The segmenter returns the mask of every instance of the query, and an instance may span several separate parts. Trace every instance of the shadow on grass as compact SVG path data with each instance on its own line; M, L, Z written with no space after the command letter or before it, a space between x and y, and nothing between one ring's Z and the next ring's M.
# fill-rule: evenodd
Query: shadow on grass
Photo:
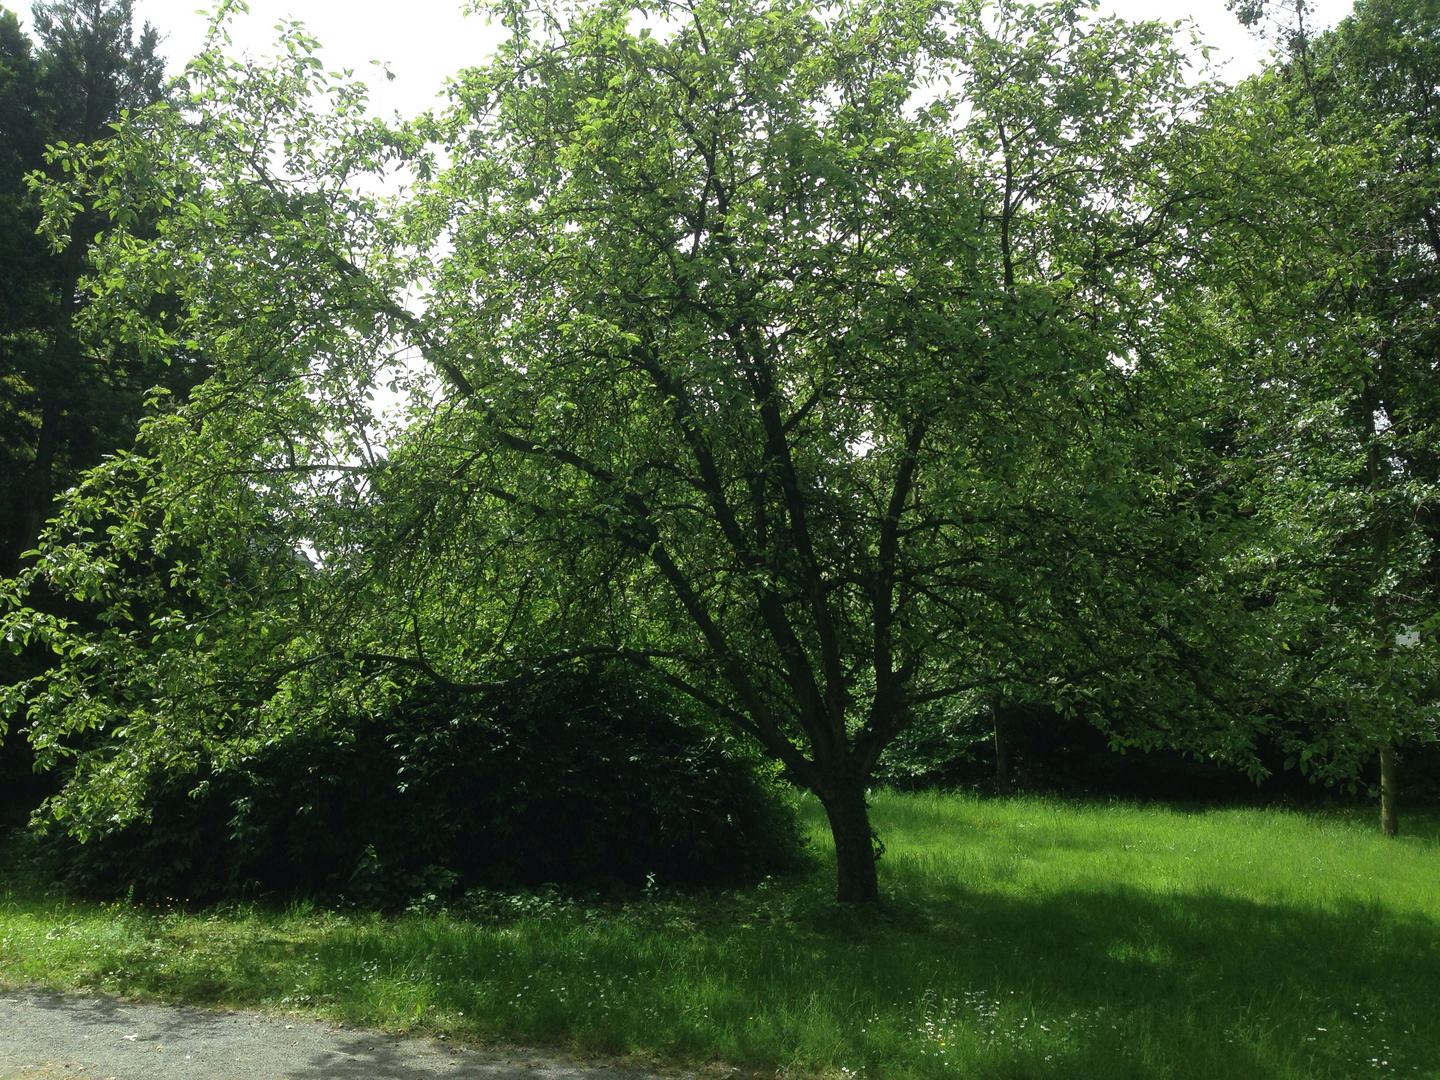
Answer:
M552 920L486 928L455 922L345 931L316 953L326 995L355 1020L393 1023L424 1014L483 1018L470 1029L484 1036L609 1051L643 1051L687 1061L717 1053L737 1065L831 1074L863 1068L873 1076L1250 1078L1272 1080L1395 1072L1410 1076L1440 1076L1440 926L1426 917L1398 917L1378 906L1359 904L1333 911L1257 903L1222 895L1079 891L1024 898L958 891L944 897L895 902L879 914L844 911L803 890L790 890L754 913L676 927L664 906L616 922ZM356 969L405 975L382 991L353 979Z

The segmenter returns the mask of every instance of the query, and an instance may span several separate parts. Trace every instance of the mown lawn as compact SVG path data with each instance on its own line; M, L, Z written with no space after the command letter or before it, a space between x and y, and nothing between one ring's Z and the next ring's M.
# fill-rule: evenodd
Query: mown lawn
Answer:
M577 903L553 897L484 897L469 911L391 918L302 910L223 909L197 912L63 902L0 887L0 982L312 1011L354 1022L633 1055L686 1068L708 1061L790 1076L1020 1078L1440 1076L1440 818L1410 813L1400 841L1383 840L1370 813L1302 813L1260 809L1194 811L1118 805L881 794L874 799L874 820L888 848L881 870L888 899L880 914L844 911L832 903L818 815L807 808L823 860L813 876L723 895L640 897L628 903Z

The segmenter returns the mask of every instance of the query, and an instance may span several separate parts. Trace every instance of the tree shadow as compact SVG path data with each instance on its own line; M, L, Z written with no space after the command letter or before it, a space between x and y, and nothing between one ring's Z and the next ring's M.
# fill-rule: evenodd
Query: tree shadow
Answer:
M934 969L925 989L942 997L987 989L998 1002L1016 993L1041 1015L1087 1020L1071 1030L1075 1051L1066 1059L1071 1075L1274 1078L1385 1072L1433 1076L1440 1059L1440 922L1358 901L1315 907L1262 903L1217 892L1156 893L1122 888L1019 896L957 887L923 904L929 926L876 943L890 953L885 968ZM1031 1075L1019 1060L976 1076ZM1066 1075L1040 1069L1033 1075Z
M842 1066L878 1075L963 1076L970 1080L1058 1077L1281 1080L1381 1074L1434 1075L1440 1047L1440 924L1426 916L1397 913L1377 903L1318 905L1263 903L1215 891L1071 890L1024 895L976 890L959 882L939 893L903 890L877 912L840 907L820 887L821 871L812 885L777 891L769 909L667 929L663 913L651 923L631 912L609 931L601 922L555 920L539 933L520 927L493 935L428 936L407 946L384 933L351 940L347 957L333 956L334 971L356 962L357 950L382 969L451 972L425 992L441 1013L483 1007L478 997L544 994L548 980L572 986L589 968L622 995L613 1014L577 1004L527 1018L515 1009L510 1037L559 1043L598 1038L607 1050L637 1049L662 1030L681 1060L690 1049L708 1055L731 1030L739 1065L834 1072ZM948 1024L971 1049L960 1073L915 1058L929 1023ZM744 1025L766 1018L794 1026L785 1036L744 1042ZM703 999L710 1013L692 1025L687 1012ZM878 1016L891 1030L884 1039L867 1031ZM652 1009L664 1016L648 1029L642 1014ZM819 1047L814 1032L834 1042Z

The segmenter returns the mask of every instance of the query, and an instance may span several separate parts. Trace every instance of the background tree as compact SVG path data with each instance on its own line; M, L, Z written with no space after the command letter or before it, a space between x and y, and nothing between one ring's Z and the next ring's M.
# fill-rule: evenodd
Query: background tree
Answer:
M33 436L33 421L23 406L29 387L20 372L30 365L20 358L34 355L38 345L33 340L37 310L43 307L40 285L46 260L44 241L36 236L39 214L29 195L25 177L42 164L45 139L39 114L39 67L31 41L12 12L0 10L0 246L0 348L4 349L0 380L0 453L4 454L4 467L0 471L8 533L18 533L20 480L26 472L22 449ZM15 537L6 537L4 571L13 570Z
M1402 741L1434 738L1437 694L1435 652L1440 429L1435 366L1435 295L1440 239L1435 227L1440 180L1434 161L1440 115L1432 98L1440 63L1440 6L1425 0L1381 0L1358 4L1354 14L1318 38L1293 25L1272 69L1232 95L1229 115L1215 112L1214 144L1236 176L1230 194L1210 206L1217 304L1252 397L1237 435L1256 472L1254 511L1267 524L1267 538L1252 551L1253 592L1286 648L1278 655L1276 687L1312 719L1291 735L1293 760L1329 779L1352 779L1368 759L1380 759L1383 828L1396 833L1397 747Z
M42 207L27 178L36 171L59 177L46 158L47 146L87 144L104 139L125 110L144 107L164 95L156 32L147 25L136 35L128 0L35 4L31 21L33 43L12 12L0 10L0 575L15 573L24 551L33 547L54 498L107 453L128 447L134 440L145 390L160 383L182 390L192 376L184 365L166 366L169 354L141 357L102 339L81 342L74 321L85 299L78 280L88 268L88 251L99 220L83 213L56 243L38 233ZM0 752L0 820L28 813L50 784L32 773L30 754L13 739ZM45 666L46 657L33 649L22 655L0 655L0 682L10 683ZM32 602L53 606L62 602L36 594Z
M55 496L107 452L128 446L133 439L144 390L157 383L178 381L155 357L147 365L93 341L82 344L73 327L83 296L78 286L99 221L85 211L75 217L67 234L53 245L38 233L41 210L26 181L30 172L50 170L44 154L48 144L89 144L105 138L124 111L146 107L163 97L163 62L156 52L159 36L147 23L137 37L133 28L131 0L71 0L34 5L31 24L40 46L34 49L11 12L0 13L0 48L4 52L0 104L5 159L0 164L0 214L3 218L0 260L4 300L0 304L0 510L0 564L8 574L18 566L19 554L33 544Z

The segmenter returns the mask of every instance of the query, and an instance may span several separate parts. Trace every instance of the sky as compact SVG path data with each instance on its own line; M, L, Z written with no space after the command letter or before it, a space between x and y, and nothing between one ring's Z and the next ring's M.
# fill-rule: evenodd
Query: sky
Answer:
M448 75L483 61L504 31L480 15L465 17L459 0L249 0L250 14L239 17L231 32L235 48L263 55L274 41L276 21L288 17L300 19L320 41L329 69L352 68L370 88L373 107L384 116L396 111L410 117L434 105ZM1102 0L1101 8L1131 19L1192 19L1202 35L1215 49L1211 61L1226 60L1223 75L1232 81L1258 69L1271 47L1242 28L1220 0ZM135 0L137 21L149 20L163 35L168 70L177 73L202 44L208 18L195 10L215 0ZM1350 11L1350 0L1311 0L1317 29L1332 24ZM388 82L370 62L384 61L396 78ZM0 0L4 4L28 16L26 0Z

